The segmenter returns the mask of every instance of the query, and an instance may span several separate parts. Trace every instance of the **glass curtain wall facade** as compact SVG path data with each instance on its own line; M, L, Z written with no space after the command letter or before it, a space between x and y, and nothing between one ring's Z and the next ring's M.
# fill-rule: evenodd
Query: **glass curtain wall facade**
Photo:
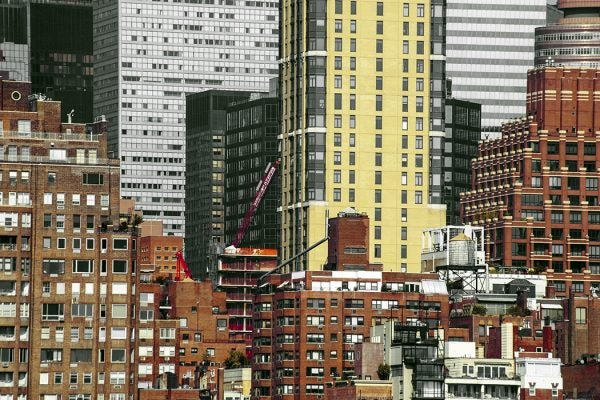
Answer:
M445 50L444 1L413 0L400 3L387 3L375 1L330 1L318 0L306 3L295 0L281 1L280 90L282 101L282 156L281 259L289 259L326 236L326 215L334 216L348 206L367 213L373 221L370 234L371 252L375 262L396 270L419 270L419 234L424 227L445 223L445 208L442 204L441 176L443 135ZM299 258L289 267L293 270L318 269L326 262L326 247L318 247L307 255Z
M94 77L94 113L106 115L109 125L109 142L112 151L120 153L122 175L121 196L134 199L142 210L146 220L162 220L165 234L184 235L185 155L185 138L186 122L185 95L213 88L260 91L268 91L268 79L277 76L278 2L248 2L240 0L185 2L152 2L137 0L95 0L94 5L94 50L95 54Z

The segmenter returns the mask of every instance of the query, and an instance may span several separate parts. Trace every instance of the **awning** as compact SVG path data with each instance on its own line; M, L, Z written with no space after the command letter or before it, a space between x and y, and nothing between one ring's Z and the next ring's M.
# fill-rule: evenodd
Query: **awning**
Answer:
M278 288L276 289L280 289L287 285L289 282L290 281L285 281L276 287Z
M448 295L447 287L445 281L435 280L422 280L422 289L424 294L429 295L441 294L442 295Z
M550 303L546 304L542 303L540 304L541 308L546 309L558 309L562 310L564 308L559 304L554 304Z

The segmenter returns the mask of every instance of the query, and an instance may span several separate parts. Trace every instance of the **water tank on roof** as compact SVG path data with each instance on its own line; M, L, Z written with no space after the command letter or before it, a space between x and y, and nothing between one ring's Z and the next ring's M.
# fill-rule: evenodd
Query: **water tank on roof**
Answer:
M449 265L475 266L475 250L476 248L475 241L463 233L460 233L450 240L448 248L449 254Z

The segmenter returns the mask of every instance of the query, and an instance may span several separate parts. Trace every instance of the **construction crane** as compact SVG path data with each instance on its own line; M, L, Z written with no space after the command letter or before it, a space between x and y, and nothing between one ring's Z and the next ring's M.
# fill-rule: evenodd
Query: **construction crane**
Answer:
M269 163L265 169L265 173L260 182L258 183L255 196L249 207L235 236L231 246L238 247L245 235L251 223L253 217L260 205L278 167L280 160L278 159L273 163Z
M183 269L186 278L192 279L192 275L190 270L183 256L183 248L182 250L178 250L175 254L176 258L176 274L175 281L180 281L182 280L181 275L181 270Z

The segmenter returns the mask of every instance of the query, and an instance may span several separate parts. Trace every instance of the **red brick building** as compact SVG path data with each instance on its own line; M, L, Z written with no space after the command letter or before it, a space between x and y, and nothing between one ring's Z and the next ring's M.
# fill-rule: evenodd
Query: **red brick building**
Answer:
M175 253L183 248L183 237L173 236L154 235L152 236L141 236L138 253L140 270L146 278L153 280L157 279L166 280L175 280L177 264ZM180 276L185 277L183 270Z
M355 363L361 356L355 347L357 343L369 341L370 327L394 319L405 321L426 321L430 327L448 327L448 293L430 291L429 287L432 282L439 283L445 290L445 284L438 280L437 274L421 274L373 271L303 271L295 273L269 276L262 284L254 302L253 385L253 399L285 398L292 398L298 393L302 396L310 394L324 395L325 383L334 381L336 377L356 376Z
M564 393L568 399L582 398L593 400L600 400L600 387L598 383L600 380L600 363L593 361L585 364L565 365L561 368L561 370L564 382Z
M600 70L590 69L584 70L556 68L530 70L528 78L528 118L504 125L502 138L482 142L479 147L479 155L472 163L473 173L472 190L461 196L462 216L465 222L483 226L488 233L486 254L492 264L527 268L531 270L562 272L579 274L589 269L592 273L600 273L600 205L599 201L600 133L600 103L595 94L600 83Z
M227 303L226 312L229 317L228 328L232 340L236 341L241 340L246 342L249 354L253 329L252 324L252 298L259 278L266 273L274 269L277 265L277 249L237 248L230 246L225 249L223 253L219 255L216 280L216 288L226 294Z

